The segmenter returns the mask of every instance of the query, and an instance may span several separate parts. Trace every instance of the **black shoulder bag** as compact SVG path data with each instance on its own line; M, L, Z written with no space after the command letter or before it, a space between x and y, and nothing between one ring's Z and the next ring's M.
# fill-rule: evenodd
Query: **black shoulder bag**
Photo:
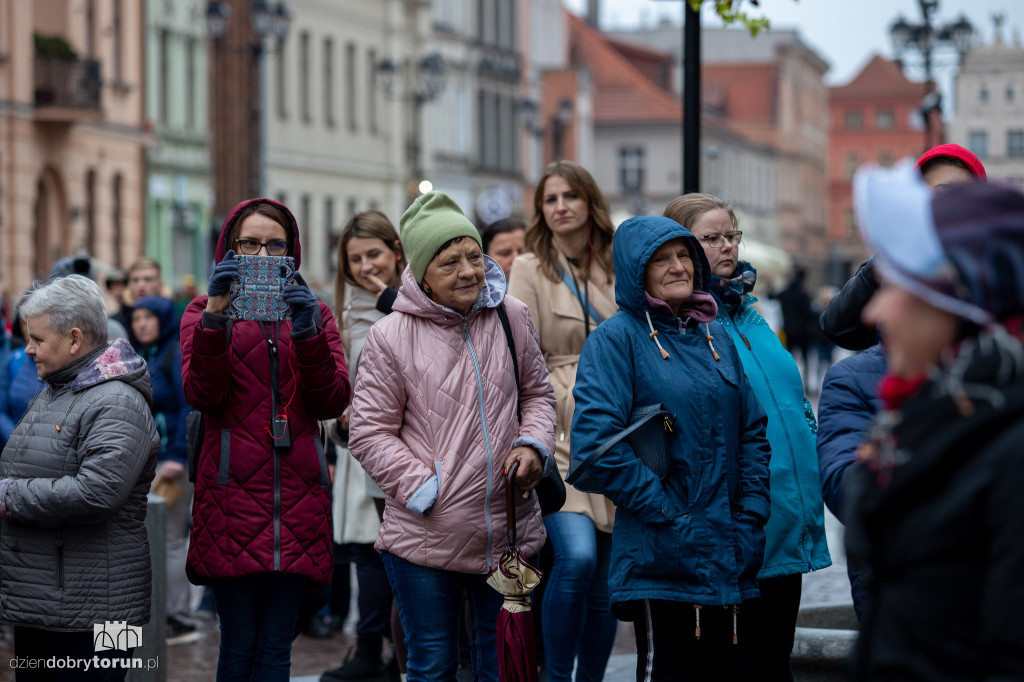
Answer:
M542 478L535 489L537 494L543 517L559 511L566 502L566 488L556 465L550 474ZM511 354L515 376L517 391L517 419L521 424L520 378L517 354L511 328L504 303L500 303L496 310L501 322ZM550 453L553 458L554 453Z

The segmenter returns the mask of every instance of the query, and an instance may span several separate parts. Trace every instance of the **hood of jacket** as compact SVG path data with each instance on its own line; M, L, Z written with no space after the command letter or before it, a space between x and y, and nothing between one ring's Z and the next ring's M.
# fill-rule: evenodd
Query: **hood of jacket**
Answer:
M415 280L411 268L407 266L402 275L402 284L392 310L430 319L439 324L452 325L460 323L463 318L461 314L430 299ZM482 308L497 308L505 298L507 283L500 265L490 257L484 255L484 281L482 289L467 318L471 317Z
M260 203L270 204L283 211L287 217L291 226L292 251L289 255L294 258L296 271L301 265L301 251L300 234L296 219L290 210L283 204L275 200L267 198L253 198L239 203L229 212L222 225L215 251L215 260L218 264L224 257L230 246L226 242L231 229L241 213L250 205Z
M108 381L121 381L136 389L145 399L151 408L153 397L149 374L146 363L135 351L125 338L117 338L112 342L82 370L70 384L71 391L77 392Z
M675 238L684 237L698 271L694 273L694 290L708 292L710 267L699 241L691 232L672 219L658 216L638 216L623 222L616 231L613 241L613 256L616 276L615 287L615 296L618 307L642 319L648 310L654 312L645 294L645 268L652 255L664 243Z
M151 312L158 318L159 328L159 336L155 345L162 348L167 341L178 333L178 329L173 300L160 296L149 296L138 300L133 308L143 308Z

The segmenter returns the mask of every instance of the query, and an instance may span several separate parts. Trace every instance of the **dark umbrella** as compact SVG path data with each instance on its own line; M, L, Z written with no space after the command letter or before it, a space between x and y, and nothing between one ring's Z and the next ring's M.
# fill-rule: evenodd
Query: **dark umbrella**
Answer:
M496 568L488 575L487 582L505 597L498 615L496 627L500 682L538 682L535 645L535 634L531 609L530 594L540 582L542 573L523 558L516 544L516 524L514 478L518 462L510 468L507 476L506 505L509 544L504 550Z

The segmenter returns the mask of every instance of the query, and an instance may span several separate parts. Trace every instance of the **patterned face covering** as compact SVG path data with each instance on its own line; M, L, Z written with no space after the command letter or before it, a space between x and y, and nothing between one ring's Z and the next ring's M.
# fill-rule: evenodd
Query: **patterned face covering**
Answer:
M735 314L742 304L745 298L754 288L757 276L756 269L748 262L742 260L737 262L736 268L729 279L712 274L711 279L711 289L714 293L723 303L731 316Z

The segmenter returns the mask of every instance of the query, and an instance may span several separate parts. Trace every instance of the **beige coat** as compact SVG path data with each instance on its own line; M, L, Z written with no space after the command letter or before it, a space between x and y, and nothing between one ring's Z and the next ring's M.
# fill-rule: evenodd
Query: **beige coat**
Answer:
M567 473L570 457L569 433L575 404L572 394L580 353L586 339L582 307L576 297L563 282L553 282L542 273L538 258L533 254L523 254L515 259L511 270L508 293L528 306L540 339L540 344L551 379L557 404L556 461L563 479ZM614 518L614 505L603 496L579 492L571 486L567 486L567 499L562 511L581 513L589 517L599 531L612 532ZM600 269L595 268L595 275L589 286L591 303L605 320L617 311L614 296L614 280L607 281ZM584 287L583 273L577 272L581 295ZM562 258L563 268L569 264Z

